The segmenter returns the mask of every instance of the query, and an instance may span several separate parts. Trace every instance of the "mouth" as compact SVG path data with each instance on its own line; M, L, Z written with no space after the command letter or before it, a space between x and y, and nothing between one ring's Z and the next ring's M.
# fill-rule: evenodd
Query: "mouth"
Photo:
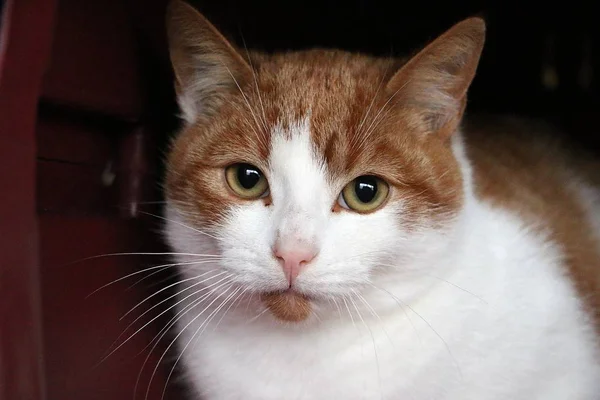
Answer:
M288 322L300 322L308 318L312 310L311 299L306 295L292 289L287 289L289 290L264 293L261 295L261 299L273 315L278 319Z

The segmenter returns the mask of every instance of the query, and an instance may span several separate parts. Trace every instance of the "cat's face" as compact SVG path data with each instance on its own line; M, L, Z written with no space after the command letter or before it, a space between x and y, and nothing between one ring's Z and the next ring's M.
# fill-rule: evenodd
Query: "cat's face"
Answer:
M276 56L255 55L247 62L200 16L181 3L173 10L172 55L178 79L179 99L187 123L175 141L170 157L167 181L168 211L170 244L181 253L211 253L219 258L218 262L193 267L200 273L212 269L231 278L235 284L256 293L291 293L306 302L349 296L382 279L389 279L424 268L448 245L463 203L462 177L451 147L451 133L456 129L464 104L464 94L474 72L481 44L473 39L482 25L472 21L440 44L432 43L417 62L411 61L398 71L397 61L381 60L339 52L316 51ZM441 48L455 50L452 61L437 55ZM176 28L185 22L186 30Z

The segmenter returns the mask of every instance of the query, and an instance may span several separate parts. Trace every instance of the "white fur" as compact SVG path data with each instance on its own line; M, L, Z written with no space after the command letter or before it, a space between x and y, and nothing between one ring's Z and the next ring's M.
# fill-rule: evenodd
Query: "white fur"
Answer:
M212 270L236 281L230 287L227 278L210 299L218 298L210 307L208 301L183 314L177 326L179 348L188 378L199 395L207 399L321 399L594 400L600 395L600 364L593 330L571 283L564 275L559 247L527 229L515 215L491 207L474 198L469 166L458 134L453 148L463 170L467 198L463 213L441 230L429 228L426 219L418 230L406 231L396 215L404 209L401 201L365 216L349 212L330 212L345 182L328 182L325 166L312 149L309 124L302 122L290 128L275 128L268 175L273 203L268 208L261 202L245 203L231 210L224 224L216 229L217 240L189 228L194 222L170 204L167 211L167 237L176 252L221 254L222 261L181 267L184 280ZM276 321L249 292L282 289L288 286L283 271L270 252L277 235L309 241L320 249L317 257L297 279L299 289L315 297L315 314L304 323L286 324ZM223 300L225 305L211 322L203 323ZM238 306L229 307L243 291L247 289ZM180 256L180 262L198 259ZM193 288L179 295L182 300ZM189 300L178 305L182 311Z
M209 74L205 72L199 76L195 76L191 82L183 88L181 93L177 96L177 100L181 114L181 117L189 126L196 122L200 114L208 112L209 104L203 104L210 98L215 98L207 94L214 92L218 84L224 80L229 80L227 76L223 77L223 71L213 68Z

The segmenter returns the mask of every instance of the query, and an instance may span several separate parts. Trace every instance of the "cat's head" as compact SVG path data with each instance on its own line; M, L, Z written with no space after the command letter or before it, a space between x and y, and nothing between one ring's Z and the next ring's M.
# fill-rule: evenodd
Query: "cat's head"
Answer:
M168 202L168 239L177 252L211 254L202 263L183 266L188 276L212 273L245 290L261 293L266 304L282 319L302 319L308 315L311 302L323 299L341 299L387 280L410 280L410 273L429 271L450 248L465 199L463 177L452 144L466 104L466 92L475 73L484 40L485 24L475 17L459 23L406 62L393 59L379 59L337 51L318 50L274 55L252 54L234 47L202 16L187 4L174 0L169 9L169 41L179 103L185 123L170 152L166 185Z

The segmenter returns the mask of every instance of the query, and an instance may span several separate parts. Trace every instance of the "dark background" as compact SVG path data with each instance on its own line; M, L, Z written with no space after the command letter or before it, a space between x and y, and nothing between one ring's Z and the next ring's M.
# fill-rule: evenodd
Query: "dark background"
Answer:
M136 314L119 321L120 316L169 281L171 274L142 274L120 281L88 297L97 288L146 267L167 263L166 258L137 256L105 257L82 261L86 257L119 252L165 252L160 236L162 200L163 160L170 139L179 125L164 30L165 0L5 0L0 27L0 182L3 188L0 199L0 398L11 400L75 400L133 400L133 387L147 352L144 348L167 321L158 319L105 361L98 363ZM600 29L592 2L535 3L530 2L370 1L192 1L220 29L237 44L268 51L322 47L333 47L385 56L412 53L457 22L471 15L483 15L488 23L488 36L478 73L470 91L468 113L498 113L540 118L558 124L572 139L591 149L600 149L597 119L600 89ZM170 365L159 368L148 399L159 400ZM165 340L151 356L140 384L147 388L149 374L169 341ZM132 327L133 331L166 308L163 304ZM159 303L161 295L154 297L146 307ZM181 399L174 391L169 398Z

